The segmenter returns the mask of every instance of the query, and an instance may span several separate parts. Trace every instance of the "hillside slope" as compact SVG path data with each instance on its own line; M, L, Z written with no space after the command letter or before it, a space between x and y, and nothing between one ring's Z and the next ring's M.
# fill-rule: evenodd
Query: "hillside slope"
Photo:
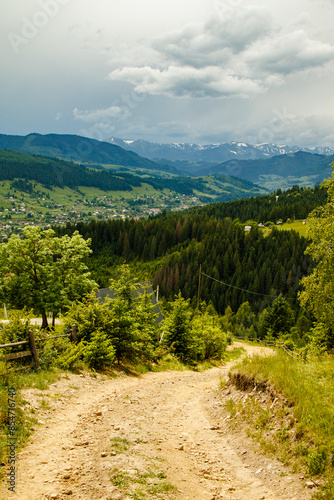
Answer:
M98 164L109 164L139 168L143 168L155 171L167 169L172 170L140 156L132 151L126 151L119 146L75 135L68 135L50 134L46 135L36 134L30 134L26 136L15 136L0 134L0 148L35 155L47 156L53 158L58 158L77 162L87 164L93 163Z
M96 187L103 190L131 190L133 186L140 186L140 178L132 176L128 174L115 174L107 171L99 170L93 170L80 165L62 160L26 154L13 151L0 150L0 180L5 180L24 179L30 181L36 181L48 187L53 186L75 188L79 186L83 186Z
M280 155L271 158L254 160L236 160L224 162L216 166L210 167L205 170L206 175L221 174L225 174L234 175L250 181L272 190L278 188L285 189L294 184L302 186L312 186L331 176L331 169L330 165L334 160L334 155L328 156L308 153L299 151L298 153Z

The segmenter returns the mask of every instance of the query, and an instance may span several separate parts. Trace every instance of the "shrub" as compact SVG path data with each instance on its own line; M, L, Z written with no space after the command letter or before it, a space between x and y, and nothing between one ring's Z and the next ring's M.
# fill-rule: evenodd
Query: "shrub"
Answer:
M316 356L314 357L320 357L327 352L327 346L328 330L325 325L321 323L317 323L314 327L309 330L308 336L310 340L307 346L308 357Z
M29 339L28 331L31 330L35 333L37 332L36 326L30 324L30 320L32 316L31 312L24 309L21 311L11 311L10 321L7 323L2 323L0 333L0 344L3 344L19 342L27 340ZM8 352L15 352L19 350L25 350L27 346L17 346L17 348L3 349L2 355Z
M84 346L83 351L83 357L88 366L92 368L99 368L103 366L110 366L113 364L115 357L115 350L112 344L111 339L103 332L98 330L91 335L91 341Z
M39 355L40 363L43 368L48 368L52 366L56 366L57 361L60 356L71 346L71 341L67 338L58 338L54 339L50 338L45 341L44 346L44 351Z
M106 300L103 304L96 297L94 292L93 292L84 298L82 302L77 302L72 305L64 318L64 325L65 329L69 329L74 324L78 326L77 335L78 340L90 341L91 335L98 330L104 331L107 335L112 335L114 319L112 310L110 308L110 300Z
M83 351L83 342L78 343L80 344L75 344L71 343L60 355L55 361L55 366L56 366L64 370L74 369L82 357Z
M204 313L195 316L191 323L191 332L193 340L193 358L197 360L202 360L215 358L218 359L222 359L227 345L227 341L225 333L222 330L215 316Z
M194 343L192 338L190 322L192 313L191 312L189 302L184 299L179 293L172 305L171 313L166 318L164 323L165 331L165 339L168 345L172 347L176 355L183 361L194 359Z

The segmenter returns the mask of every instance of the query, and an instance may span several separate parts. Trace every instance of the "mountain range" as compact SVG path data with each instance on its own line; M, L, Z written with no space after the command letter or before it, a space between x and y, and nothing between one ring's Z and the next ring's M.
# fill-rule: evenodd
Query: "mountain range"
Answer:
M267 190L286 189L296 184L300 186L314 186L330 176L332 171L330 165L334 160L334 148L302 148L269 144L252 145L234 142L227 144L221 144L201 146L196 144L160 144L143 141L129 141L112 138L109 143L74 135L42 134L30 134L26 136L13 136L1 134L0 139L0 148L57 159L75 162L94 169L125 173L135 176L144 176L151 177L150 184L154 177L160 186L175 188L176 176L179 193L181 184L191 184L190 177L226 176L245 180ZM165 183L161 184L161 179L166 179ZM213 183L213 179L203 181ZM193 183L191 189L196 189ZM198 180L192 179L198 184ZM145 154L148 158L140 155Z
M234 142L202 145L196 144L180 143L160 144L142 140L125 140L113 137L108 140L107 142L121 147L126 150L135 152L144 157L161 162L165 160L172 161L206 162L213 163L220 163L234 159L253 160L269 158L275 156L295 153L299 151L303 151L313 154L330 155L334 155L334 149L327 147L317 147L311 148L295 146L278 145L267 143L253 145L242 142Z

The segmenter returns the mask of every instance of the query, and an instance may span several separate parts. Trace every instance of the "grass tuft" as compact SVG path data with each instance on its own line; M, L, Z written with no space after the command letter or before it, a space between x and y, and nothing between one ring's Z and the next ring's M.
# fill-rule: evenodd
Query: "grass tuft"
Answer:
M130 443L127 439L118 437L115 437L111 439L112 449L115 453L119 454L124 452L127 451L130 445Z

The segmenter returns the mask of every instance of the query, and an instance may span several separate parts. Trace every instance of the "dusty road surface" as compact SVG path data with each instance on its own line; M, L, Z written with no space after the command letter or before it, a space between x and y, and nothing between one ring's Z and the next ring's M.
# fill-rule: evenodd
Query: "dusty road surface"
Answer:
M149 373L139 377L122 376L114 379L95 378L71 374L52 385L47 391L28 390L23 393L28 405L37 408L39 421L29 443L19 455L19 467L15 494L8 492L5 483L0 492L0 499L35 500L47 499L104 500L120 499L231 500L292 500L309 499L312 493L303 485L306 481L292 474L280 462L257 454L255 444L242 434L229 431L226 422L226 415L218 390L220 379L228 373L231 363L203 372L173 372ZM251 347L252 352L262 349ZM49 407L44 409L46 400Z

